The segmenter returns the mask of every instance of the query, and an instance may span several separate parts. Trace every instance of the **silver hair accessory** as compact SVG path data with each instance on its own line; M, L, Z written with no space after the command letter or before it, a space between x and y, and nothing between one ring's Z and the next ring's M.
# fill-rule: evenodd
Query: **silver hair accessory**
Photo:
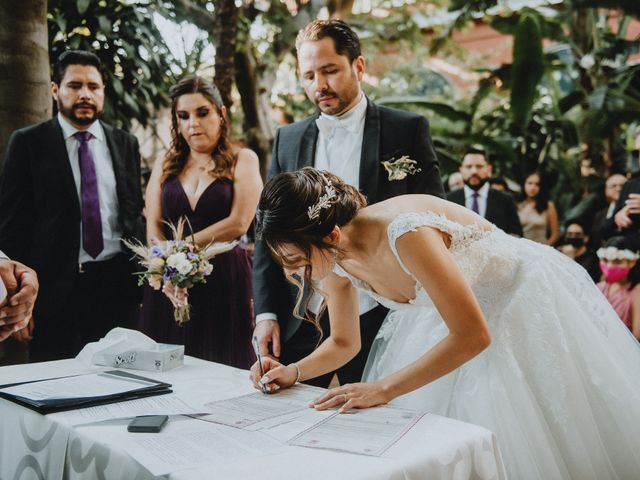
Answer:
M336 197L337 194L330 180L323 176L322 177L327 184L324 189L326 193L321 195L317 203L309 207L308 208L308 216L310 220L314 220L318 218L322 209L326 209L330 208L331 204L331 200Z
M615 260L627 260L631 261L639 259L639 254L627 249L619 249L615 247L611 246L598 249L596 253L599 259L612 261Z

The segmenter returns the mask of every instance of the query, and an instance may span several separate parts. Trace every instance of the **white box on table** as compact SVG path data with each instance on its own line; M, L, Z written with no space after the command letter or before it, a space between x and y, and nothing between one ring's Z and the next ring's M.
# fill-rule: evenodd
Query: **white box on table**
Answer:
M183 365L184 361L184 345L178 345L158 343L156 348L148 349L132 349L117 353L98 353L93 356L93 363L99 365L121 368L135 369L149 371L165 371Z

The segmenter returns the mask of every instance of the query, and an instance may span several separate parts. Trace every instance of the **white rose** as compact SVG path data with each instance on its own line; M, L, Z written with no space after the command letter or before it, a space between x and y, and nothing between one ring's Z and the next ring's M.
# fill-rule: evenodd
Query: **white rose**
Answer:
M190 261L186 259L186 256L184 260L179 262L175 267L180 274L185 275L189 274L192 271L193 267Z
M181 252L180 253L176 253L169 256L166 262L168 266L178 269L177 265L187 260L186 254Z

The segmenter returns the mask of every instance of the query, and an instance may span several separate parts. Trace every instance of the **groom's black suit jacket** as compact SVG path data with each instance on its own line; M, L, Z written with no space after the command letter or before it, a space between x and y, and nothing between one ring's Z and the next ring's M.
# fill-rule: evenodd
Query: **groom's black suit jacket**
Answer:
M438 163L430 135L428 123L424 117L413 113L378 106L368 99L360 161L359 187L371 204L399 195L408 194L431 194L444 198L444 192L439 172ZM254 257L253 288L256 314L271 312L278 315L283 341L291 337L300 324L300 320L291 315L298 290L286 281L281 267L275 263L261 242L257 240ZM269 179L282 172L296 170L314 164L318 131L315 121L320 114L316 114L301 121L282 127L278 130L274 141L272 162L268 176ZM422 171L398 181L389 181L388 175L381 162L393 158L399 158L404 154L417 161L417 166Z
M79 200L61 127L56 117L48 121L15 131L9 141L3 175L0 181L0 244L5 253L13 259L24 263L35 269L39 277L40 289L36 305L36 312L55 312L68 301L79 268L78 261L80 242L81 214ZM137 140L134 136L102 123L114 170L119 207L119 216L125 238L145 238L142 220L142 200L140 180L140 158Z
M521 237L523 233L516 207L514 200L509 194L491 189L489 190L485 215L485 218L507 233ZM447 200L465 206L465 196L464 189L462 188L452 192L447 195Z

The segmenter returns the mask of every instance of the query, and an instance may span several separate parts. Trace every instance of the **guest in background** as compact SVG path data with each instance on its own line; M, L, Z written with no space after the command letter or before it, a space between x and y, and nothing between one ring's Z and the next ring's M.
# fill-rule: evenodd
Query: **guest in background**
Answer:
M509 194L491 189L488 181L492 171L485 152L479 149L470 149L464 156L460 169L464 182L464 188L447 194L447 200L467 207L488 220L507 233L518 236L522 236L522 230L514 200Z
M192 75L180 80L171 90L172 145L166 156L155 163L146 192L147 240L149 244L169 237L171 232L165 222L176 224L183 216L189 220L197 244L202 247L213 241L222 242L238 239L246 233L253 219L262 186L258 159L254 151L234 145L229 138L230 127L219 91L209 80ZM205 283L196 285L187 291L192 309L190 321L180 327L174 320L172 303L164 294L149 287L145 289L140 329L158 342L185 344L185 354L241 368L248 368L255 359L251 339L253 324L251 301L251 265L246 253L239 244L232 250L212 259L213 271Z
M140 236L143 230L140 179L140 156L136 138L99 120L104 104L105 78L100 60L94 53L73 50L62 53L54 69L51 91L59 113L51 120L15 131L8 143L4 172L0 186L0 244L7 255L34 268L39 274L40 290L33 314L34 323L33 338L29 346L30 362L74 357L86 343L97 341L115 326L132 327L139 313L140 291L133 275L135 268L121 242L122 238Z
M518 204L518 214L523 230L523 237L537 242L549 245L554 245L559 237L558 214L555 206L553 202L549 200L549 189L543 175L539 172L533 172L525 177L522 187L522 196L521 200Z
M4 253L0 251L0 341L4 340L13 334L20 339L30 340L33 328L32 313L39 287L37 275L34 270L18 262L10 260ZM2 363L2 355L0 355L0 366Z
M639 257L638 252L632 250L632 244L627 237L618 236L610 239L606 242L604 247L599 249L597 253L603 275L603 281L597 284L598 288L602 291L621 319L637 339L640 340L640 287L637 283L637 279L631 279L630 274L636 265Z
M584 224L579 220L568 220L566 224L564 236L558 241L558 250L572 258L584 268L596 284L601 279L601 273L599 265L599 261L595 251L589 248L589 239Z
M495 190L507 193L511 193L507 183L504 177L498 176L497 177L493 177L489 178L490 189L491 188Z
M447 182L448 187L450 192L460 189L464 187L464 181L460 172L454 172L449 175Z
M624 185L628 180L623 174L611 174L605 182L605 188L604 192L607 205L595 214L593 225L590 232L590 241L592 249L597 250L602 244L601 230L606 220L612 218L615 211L616 204L620 197L620 194Z
M571 194L572 197L567 207L564 211L564 218L579 219L585 226L590 231L594 224L595 216L597 212L606 207L606 203L604 191L604 180L598 172L604 170L603 158L601 154L595 153L588 153L580 160L579 167L579 178L580 182L579 189Z
M607 239L613 236L621 235L628 237L636 251L640 250L640 178L633 178L625 183L622 189L616 206L614 215L603 223L601 230L603 238Z

